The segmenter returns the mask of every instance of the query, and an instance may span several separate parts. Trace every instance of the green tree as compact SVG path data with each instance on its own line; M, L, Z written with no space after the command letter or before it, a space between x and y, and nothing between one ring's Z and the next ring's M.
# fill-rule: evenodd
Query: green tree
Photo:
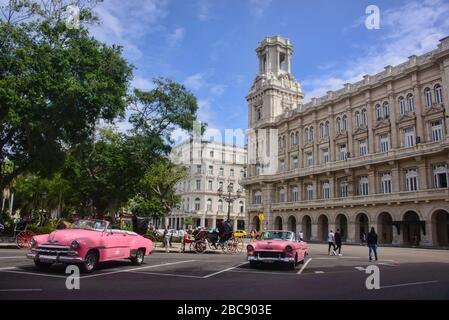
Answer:
M92 136L99 121L111 122L118 116L123 115L127 104L125 99L132 74L132 67L122 58L122 48L115 46L108 46L92 38L89 34L86 24L93 21L93 15L89 7L82 7L79 28L68 28L64 20L65 6L69 3L77 3L82 6L83 1L10 1L7 13L0 21L0 168L8 160L14 164L11 172L0 171L0 190L11 184L14 178L25 172L38 173L43 176L54 172L64 164L65 152L68 148L81 144Z

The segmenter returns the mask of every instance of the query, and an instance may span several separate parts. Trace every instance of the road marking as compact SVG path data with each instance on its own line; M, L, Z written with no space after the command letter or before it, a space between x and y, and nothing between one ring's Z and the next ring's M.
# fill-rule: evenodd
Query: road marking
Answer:
M26 259L26 256L12 256L8 257L0 257L0 259L20 259L18 258L22 259Z
M6 267L4 268L0 268L0 271L6 270L10 270L17 269L16 267Z
M292 276L296 276L296 274L294 273L285 273L277 272L261 271L257 271L245 270L242 269L238 270L232 270L229 272L238 273L246 273L261 274L278 275Z
M222 273L230 271L239 267L243 265L248 264L248 262L244 262L242 263L241 263L233 267L228 268L211 274L207 275L203 277L204 279L209 278Z
M424 282L419 282L409 283L394 285L386 286L382 286L381 289L391 288L407 286L419 285L435 283L437 283L440 281L422 281Z
M316 271L313 273L318 274L324 274L324 272L322 271Z
M0 289L0 292L39 292L43 291L43 289Z
M312 258L309 258L304 264L302 267L297 273L299 275L302 273L307 266L312 260Z
M18 270L1 270L0 270L1 272L12 273L27 275L40 276L46 277L61 278L66 278L66 276L56 275L50 274L46 274L34 272L30 272L20 271L19 270L20 269L14 268Z
M168 276L186 278L194 278L201 279L204 277L202 276L187 275L179 274L160 273L154 272L147 272L131 271L130 273L145 275L151 275L164 276Z
M367 269L363 267L355 267L356 270L360 271L364 271Z
M120 273L132 272L132 271L148 269L159 267L181 264L185 263L194 262L198 260L188 260L186 261L182 261L169 263L165 263L161 264L148 266L135 268L128 269L115 271L103 273L100 273L86 276L82 276L81 279L91 278L96 277L103 276Z

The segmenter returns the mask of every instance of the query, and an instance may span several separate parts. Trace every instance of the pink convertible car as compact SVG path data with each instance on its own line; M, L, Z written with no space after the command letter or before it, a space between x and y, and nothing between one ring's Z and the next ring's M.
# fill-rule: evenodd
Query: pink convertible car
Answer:
M247 257L251 267L254 267L261 263L271 263L280 262L288 264L293 270L298 263L303 263L308 253L307 243L298 238L293 232L287 231L264 231L259 240L247 246Z
M82 271L88 273L93 271L99 262L103 262L120 259L130 259L134 265L139 265L143 263L145 255L151 254L154 249L154 244L149 240L133 232L111 229L108 221L96 220L79 220L73 224L70 229L58 230L46 235L33 236L31 252L26 256L34 261L36 266L43 269L48 268L54 263L75 264L80 265Z

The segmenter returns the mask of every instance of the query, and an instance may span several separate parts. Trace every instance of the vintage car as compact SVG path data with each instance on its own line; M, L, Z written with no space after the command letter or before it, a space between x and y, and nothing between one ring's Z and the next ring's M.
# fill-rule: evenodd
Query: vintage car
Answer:
M287 264L294 270L299 263L303 263L308 253L307 243L303 241L294 233L290 231L266 231L261 234L258 241L254 242L247 246L247 258L252 268L262 263L274 263L279 262Z
M82 271L86 273L92 272L100 262L122 259L130 259L133 264L138 265L142 264L146 255L150 255L154 251L154 246L153 242L133 232L111 229L109 222L100 220L79 220L72 224L69 229L55 231L50 234L34 236L31 242L31 252L27 254L27 258L32 259L37 267L45 270L55 263L72 264L76 264L80 266Z

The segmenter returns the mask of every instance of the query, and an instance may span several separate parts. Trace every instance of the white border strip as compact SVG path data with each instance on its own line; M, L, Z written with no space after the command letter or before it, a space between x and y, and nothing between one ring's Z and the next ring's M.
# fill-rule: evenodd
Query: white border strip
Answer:
M301 269L297 272L298 275L302 274L302 273L310 262L312 261L312 258L309 258L304 264Z
M433 281L427 281L419 282L409 283L394 285L386 286L382 286L381 289L393 288L398 287L410 286L417 285L422 285L427 284L438 283L440 282L435 280Z

